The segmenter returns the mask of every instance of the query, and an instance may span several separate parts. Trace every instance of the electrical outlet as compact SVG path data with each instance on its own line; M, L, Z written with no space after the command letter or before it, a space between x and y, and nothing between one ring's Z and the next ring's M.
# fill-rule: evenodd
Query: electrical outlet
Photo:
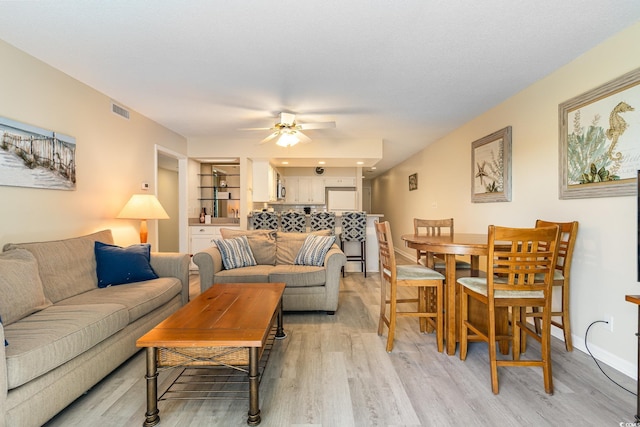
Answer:
M612 315L607 314L607 315L604 316L604 320L607 322L610 332L613 332L614 330L614 319Z

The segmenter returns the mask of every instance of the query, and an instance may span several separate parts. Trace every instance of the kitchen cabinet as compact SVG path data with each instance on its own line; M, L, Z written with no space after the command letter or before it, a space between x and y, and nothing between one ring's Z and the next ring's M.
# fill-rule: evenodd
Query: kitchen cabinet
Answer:
M189 232L190 238L189 253L193 255L202 250L212 246L214 240L222 239L220 231L221 228L240 229L240 226L226 225L218 226L201 225L197 226L189 226ZM196 270L198 269L191 258L190 266L190 270Z
M311 177L284 177L284 186L286 190L285 203L288 204L325 204L325 187L323 178Z
M324 183L325 187L356 187L356 177L324 177Z
M273 167L266 161L254 160L252 166L252 198L253 202L272 202L277 200L277 190L276 173Z

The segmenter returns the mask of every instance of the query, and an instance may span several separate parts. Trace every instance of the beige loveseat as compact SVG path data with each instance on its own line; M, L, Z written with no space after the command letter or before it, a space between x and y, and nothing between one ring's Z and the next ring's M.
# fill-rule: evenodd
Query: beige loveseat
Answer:
M309 234L327 236L330 232L292 233L268 230L243 230L221 229L221 234L224 239L231 239L241 236L246 236L257 265L225 270L220 251L217 247L213 246L195 254L193 258L194 262L199 268L201 288L202 292L216 283L269 282L284 282L286 286L283 298L283 310L288 311L325 311L331 315L338 309L338 304L341 268L346 262L346 257L337 244L331 246L320 266L308 265L295 265L294 261Z
M5 245L0 258L0 299L14 301L10 306L0 300L0 315L5 323L0 328L0 345L5 341L9 344L0 346L0 427L26 426L40 426L80 396L139 350L135 344L136 340L188 301L188 254L153 253L145 261L160 278L99 288L96 270L95 241L113 244L112 231L106 230L86 236L56 241ZM133 276L128 276L133 279L139 269L131 268ZM117 258L118 265L124 264Z

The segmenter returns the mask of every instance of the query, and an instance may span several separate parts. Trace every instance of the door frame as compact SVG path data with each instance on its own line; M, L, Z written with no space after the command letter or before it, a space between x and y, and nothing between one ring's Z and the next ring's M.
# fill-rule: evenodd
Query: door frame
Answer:
M154 170L155 188L158 189L158 156L161 155L173 158L178 161L178 218L179 252L184 253L189 253L188 232L188 214L187 210L188 202L188 184L187 167L188 157L158 144L154 144L155 154L154 159L155 165ZM155 227L156 237L158 234L157 221Z

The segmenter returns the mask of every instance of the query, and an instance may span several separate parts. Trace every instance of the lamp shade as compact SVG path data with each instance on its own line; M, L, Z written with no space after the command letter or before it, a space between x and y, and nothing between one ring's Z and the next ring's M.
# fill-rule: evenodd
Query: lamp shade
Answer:
M120 219L169 219L168 215L158 200L155 195L147 194L134 194L116 217Z

